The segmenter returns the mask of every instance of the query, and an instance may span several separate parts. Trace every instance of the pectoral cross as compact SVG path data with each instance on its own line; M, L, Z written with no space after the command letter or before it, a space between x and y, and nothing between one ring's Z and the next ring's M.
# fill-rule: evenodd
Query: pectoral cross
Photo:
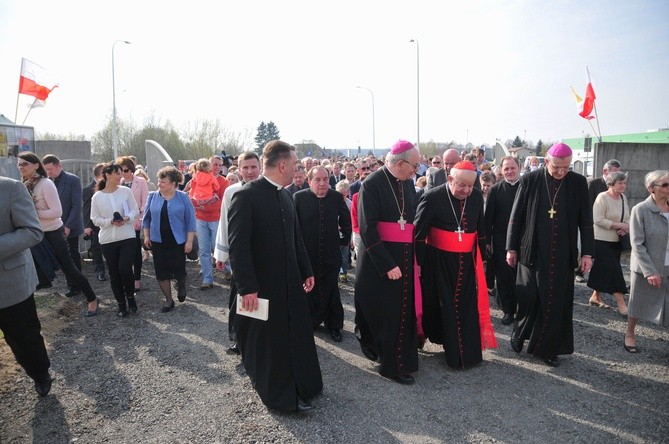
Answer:
M464 229L463 231L459 225L456 231L455 229L455 233L459 234L458 235L458 241L461 242L462 242L462 233L464 233Z
M558 212L552 208L548 211L549 215L549 216L552 220L554 217L554 215Z
M399 220L397 221L400 225L400 229L402 230L405 230L405 225L407 221L401 216Z

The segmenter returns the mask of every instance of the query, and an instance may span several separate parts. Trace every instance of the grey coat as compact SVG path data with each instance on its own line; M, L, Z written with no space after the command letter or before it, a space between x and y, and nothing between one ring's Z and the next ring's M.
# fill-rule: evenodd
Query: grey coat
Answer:
M30 251L30 247L40 242L43 235L33 201L27 189L21 182L5 177L0 177L0 207L0 216L0 309L15 305L23 301L34 293L38 281L32 257Z
M645 200L632 208L630 222L630 235L632 248L630 260L631 280L631 285L629 307L629 316L646 320L660 325L669 326L669 268L664 265L666 251L669 234L669 223L650 196ZM660 288L650 286L647 281L647 277L658 273L662 279L662 284Z

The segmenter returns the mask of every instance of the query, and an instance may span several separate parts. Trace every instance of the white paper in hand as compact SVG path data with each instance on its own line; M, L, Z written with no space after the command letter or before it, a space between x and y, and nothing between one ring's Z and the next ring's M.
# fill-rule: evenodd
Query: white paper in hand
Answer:
M262 298L258 298L258 308L254 311L247 311L242 308L243 304L243 300L241 295L237 295L237 303L236 314L253 318L258 319L263 321L267 321L268 317L269 309L269 300Z

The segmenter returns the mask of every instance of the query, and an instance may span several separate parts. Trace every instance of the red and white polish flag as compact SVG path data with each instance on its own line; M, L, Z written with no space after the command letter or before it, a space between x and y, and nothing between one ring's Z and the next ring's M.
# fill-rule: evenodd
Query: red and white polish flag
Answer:
M51 77L45 69L39 65L27 59L22 58L20 79L19 86L19 94L23 94L32 96L39 100L43 101L47 99L52 90L58 86L58 83L54 82Z

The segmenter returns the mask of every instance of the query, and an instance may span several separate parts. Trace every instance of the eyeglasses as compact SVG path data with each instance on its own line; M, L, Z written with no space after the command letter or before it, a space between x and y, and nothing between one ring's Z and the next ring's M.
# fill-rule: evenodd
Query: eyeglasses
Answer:
M366 167L361 167L359 168L363 171L367 171L370 170L370 167L368 166L364 166Z
M128 169L122 169L123 173L127 173L131 171Z
M441 161L432 161L433 164L438 165L436 164L441 164Z
M654 184L655 187L660 187L665 188L669 187L669 182L664 182L666 183L658 184Z
M31 163L27 162L20 162L17 164L19 168L28 166Z
M407 161L403 161L413 167L413 169L418 169L420 165L420 163L413 164L413 163Z

